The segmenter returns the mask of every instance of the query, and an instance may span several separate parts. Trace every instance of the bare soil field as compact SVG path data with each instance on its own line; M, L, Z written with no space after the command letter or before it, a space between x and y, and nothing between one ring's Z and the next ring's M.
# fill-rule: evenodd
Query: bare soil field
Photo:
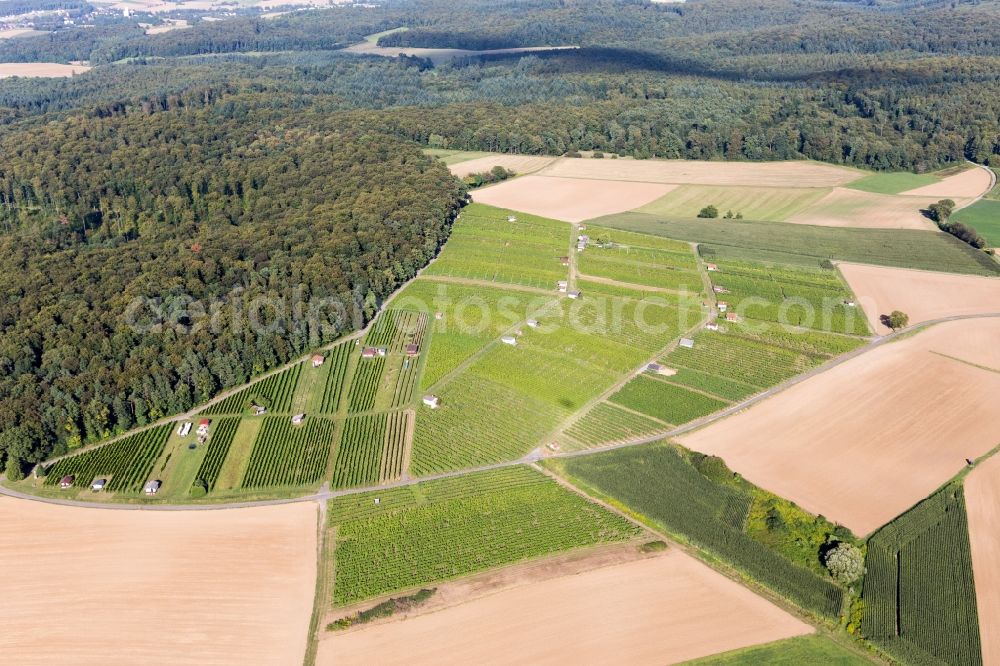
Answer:
M1000 279L905 269L842 263L839 268L856 296L874 331L883 336L892 331L880 321L881 316L897 310L908 313L911 325L949 316L1000 312Z
M471 195L476 202L570 222L576 222L600 216L623 212L645 205L661 197L676 186L666 184L547 177L536 175L528 175L477 190Z
M657 664L672 663L812 632L813 628L675 548L663 554L505 589L450 607L341 633L328 633L320 642L317 663L321 666L345 666L349 664L397 664L606 663Z
M934 223L919 212L938 199L879 194L844 188L837 188L818 201L786 219L786 222L821 226L875 228L936 230ZM961 206L969 202L964 199L955 202Z
M463 177L473 174L486 172L498 165L514 171L518 174L527 174L532 173L548 165L556 159L552 157L523 155L496 154L450 165L449 168L453 174L459 177Z
M900 193L905 196L913 196L934 197L938 198L947 197L954 199L961 198L973 198L981 196L990 190L992 178L986 169L971 167L957 174L944 178L939 182Z
M994 456L983 463L966 478L964 486L979 620L983 662L986 666L1000 664L1000 632L995 631L1000 624L1000 570L997 565L1000 560L1000 457Z
M23 665L60 663L103 664L110 659L125 663L218 664L298 664L303 658L315 591L317 507L311 503L249 509L166 512L72 508L0 497L0 569L8 573L0 605L4 626L0 634L0 650L6 663Z
M166 21L162 24L146 28L145 33L147 35L161 34L175 30L189 28L190 24L185 20L180 19L176 20Z
M756 163L671 160L590 159L562 158L542 171L541 175L571 178L702 185L729 185L749 187L797 187L806 188L839 186L860 178L865 174L853 169L805 161L767 162Z
M867 535L921 500L964 468L966 458L978 458L1000 443L1000 420L994 417L1000 388L1000 365L994 370L978 367L996 359L997 351L982 352L983 339L990 339L994 348L1000 345L1000 318L945 323L862 355L807 380L736 415L678 439L680 443L696 451L721 456L735 470L754 483L850 528L856 535Z
M51 63L0 63L0 78L21 77L52 78L69 77L75 74L80 74L90 70L90 66L82 65Z

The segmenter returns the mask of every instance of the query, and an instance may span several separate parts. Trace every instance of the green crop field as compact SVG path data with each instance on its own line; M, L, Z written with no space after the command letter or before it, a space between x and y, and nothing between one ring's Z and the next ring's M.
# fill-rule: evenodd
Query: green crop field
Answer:
M347 381L347 372L352 351L356 348L353 342L349 341L339 344L328 353L324 366L328 366L326 379L324 383L320 406L320 413L327 414L337 413Z
M563 472L586 489L623 505L649 523L714 554L745 572L753 578L804 607L829 617L836 618L841 610L843 593L839 587L808 569L792 562L747 535L743 529L751 502L750 494L738 488L712 481L701 473L673 447L663 443L625 448L589 456L547 461L547 465Z
M610 403L602 402L597 405L564 432L569 439L560 439L559 444L562 451L570 451L623 441L637 437L646 436L669 429L668 425Z
M595 219L595 224L710 245L708 255L703 247L702 254L711 262L713 257L817 266L824 260L834 259L890 266L983 275L1000 275L1000 266L989 257L947 234L931 231L879 229L841 228L741 220L704 220L672 219L641 213L625 213Z
M629 408L673 425L680 425L724 408L728 403L654 378L648 375L640 375L632 380L621 389L609 398L610 402Z
M684 662L684 666L869 666L874 662L861 655L841 646L828 638L816 635L793 638L765 645L742 649L688 662Z
M341 433L334 464L333 486L337 488L372 485L398 478L402 473L407 418L404 412L392 412L388 414L363 415L346 419Z
M325 473L334 438L335 422L325 418L311 417L302 425L293 425L288 417L269 416L264 418L262 426L253 447L241 485L244 489L309 485L319 482Z
M385 357L374 357L376 358L360 359L357 363L348 394L349 413L357 413L373 409L381 385L386 363Z
M853 296L834 270L808 269L733 261L720 261L716 272L710 273L713 286L726 291L717 295L719 302L725 301L731 310L743 317L832 332L856 335L869 335L870 331L866 318L860 309L844 303Z
M75 477L74 488L89 489L92 481L98 478L109 479L104 491L109 492L132 494L140 492L163 449L171 430L171 425L167 424L154 427L108 444L61 459L49 467L45 483L46 487L58 485L63 477L70 475Z
M219 402L206 408L203 413L207 415L229 415L241 414L247 411L255 399L259 400L270 413L288 413L302 367L304 363L298 363L282 372L277 373L254 383Z
M987 244L992 247L1000 247L1000 201L984 199L954 213L951 219L972 226L987 240Z
M903 662L924 664L945 663L960 666L982 663L977 610L964 497L960 486L949 486L877 532L869 541L863 595L865 606L862 627L865 636Z
M535 317L556 299L554 285L552 298L485 287L441 283L428 280L418 279L401 291L391 304L392 309L417 311L431 316L427 329L429 333L429 349L420 385L423 390L435 383L518 322Z
M425 275L454 277L545 288L553 288L558 280L566 279L568 271L558 259L569 253L572 227L563 222L473 203L466 207L454 225L448 242L439 256L425 271ZM508 222L508 216L516 216L516 222Z
M669 217L695 218L701 209L709 205L716 206L721 217L730 211L734 214L742 214L743 219L781 221L802 210L829 193L830 188L797 188L681 185L659 199L638 209L639 212Z
M215 420L211 425L209 438L205 454L194 479L203 481L208 491L211 492L215 487L220 472L227 456L241 420L234 417L226 417Z
M635 538L640 530L625 520L563 488L540 473L526 467L515 467L386 491L361 494L332 500L329 506L329 519L336 529L334 600L339 605L575 548Z
M421 345L428 319L425 313L400 309L389 309L379 315L365 339L365 346L385 347L392 352L402 352L409 343Z
M939 182L940 178L931 174L916 174L908 172L884 172L872 174L846 185L849 189L881 194L898 194L903 192Z
M581 301L561 300L558 306L539 314L539 329L524 327L514 347L496 342L468 367L433 390L443 400L440 410L421 409L417 418L413 457L413 473L422 475L519 458L534 448L575 410L582 408L671 342L679 334L681 311L674 298L647 302L619 297L585 296ZM701 307L688 309L692 325L701 318ZM431 356L438 339L432 336Z

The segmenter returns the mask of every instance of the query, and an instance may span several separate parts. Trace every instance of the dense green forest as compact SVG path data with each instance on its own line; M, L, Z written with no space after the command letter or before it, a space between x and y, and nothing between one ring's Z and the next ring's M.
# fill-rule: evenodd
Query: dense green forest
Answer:
M638 0L396 0L264 18L244 15L211 22L192 17L192 28L146 36L137 18L104 18L92 27L64 26L44 35L0 41L0 62L89 60L96 69L69 79L0 79L0 268L6 276L0 308L0 460L34 461L66 447L177 412L358 325L391 290L427 262L447 236L449 223L463 194L461 183L420 153L421 146L552 154L591 149L646 158L757 160L809 158L876 169L928 170L961 160L1000 163L1000 3L955 1L699 0L669 5ZM360 303L361 316L347 322L328 313L317 321L289 318L281 332L213 331L182 317L152 334L136 334L125 319L135 301L169 315L186 303L248 306L258 297ZM530 54L471 55L448 62L352 55L341 50L369 34L399 28L380 43L469 49L569 45L581 48ZM6 0L0 10L12 12L43 5L87 12L86 3Z

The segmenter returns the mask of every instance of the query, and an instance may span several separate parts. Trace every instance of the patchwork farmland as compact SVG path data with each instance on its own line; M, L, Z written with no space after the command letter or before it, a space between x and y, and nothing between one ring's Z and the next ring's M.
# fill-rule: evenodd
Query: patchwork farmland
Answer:
M856 182L852 196L921 199L908 190L947 182L949 176L877 178L825 165L803 165L804 188L775 184L788 165L771 166L744 184L711 180L749 171L730 164L711 175L702 165L589 166L556 159L536 163L534 181L522 176L503 183L522 187L569 180L572 197L554 187L549 200L533 195L540 208L489 207L477 190L435 261L382 305L367 328L220 397L173 422L69 455L13 487L49 498L149 505L267 501L327 501L316 617L372 612L377 625L319 639L320 662L338 648L371 655L385 636L420 635L440 613L476 614L479 600L462 597L400 622L377 615L435 586L474 586L478 576L552 566L615 543L684 569L691 551L819 626L842 625L904 661L930 655L949 663L974 663L980 632L966 630L975 617L972 587L956 578L931 590L918 584L942 543L961 536L951 499L944 519L910 543L883 544L912 507L1000 442L989 414L1000 368L1000 332L991 318L940 325L881 347L881 310L907 308L914 323L946 316L993 313L996 262L942 234L886 229L834 229L790 222ZM717 635L717 624L664 618L702 640L671 643L684 659L761 643L783 615L779 613L728 642ZM641 212L599 218L585 194L608 183L653 185ZM868 555L869 577L851 584L833 578L821 555L839 543ZM663 576L662 595L678 594L678 613L730 611ZM891 584L907 605L927 594L938 599L888 634L889 601ZM745 219L698 220L696 206L707 198ZM961 597L962 613L936 635L929 628L944 606ZM729 600L736 584L719 585L691 572L694 579ZM877 260L885 265L952 270L965 275L848 263ZM907 563L893 583L882 579L891 561ZM493 590L499 600L518 595L506 579ZM547 588L534 583L523 589L525 604ZM650 176L650 183L625 183L634 168ZM427 642L428 655L461 648ZM782 385L807 373L817 375L787 389ZM803 653L837 652L811 643ZM567 608L551 624L578 617ZM766 603L742 589L745 604ZM149 481L161 482L155 495L143 492ZM679 445L661 440L680 428ZM89 484L102 477L108 483L97 492ZM934 637L913 641L914 630Z

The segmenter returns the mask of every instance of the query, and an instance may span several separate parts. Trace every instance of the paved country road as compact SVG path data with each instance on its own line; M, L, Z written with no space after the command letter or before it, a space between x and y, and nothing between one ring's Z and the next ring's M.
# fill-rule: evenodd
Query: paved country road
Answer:
M703 427L737 413L822 373L874 350L900 337L934 325L954 321L1000 317L999 313L951 316L920 323L881 337L877 337L857 349L832 359L826 363L725 409L671 430L602 447L543 456L539 448L518 459L430 476L408 479L389 484L330 491L326 486L314 493L292 498L211 504L183 504L179 505L159 504L120 504L41 497L17 491L0 484L0 495L26 500L73 507L115 510L162 511L202 511L271 506L303 502L325 501L330 499L362 493L412 485L426 481L455 477L536 462L543 458L563 458L585 456L675 437Z

